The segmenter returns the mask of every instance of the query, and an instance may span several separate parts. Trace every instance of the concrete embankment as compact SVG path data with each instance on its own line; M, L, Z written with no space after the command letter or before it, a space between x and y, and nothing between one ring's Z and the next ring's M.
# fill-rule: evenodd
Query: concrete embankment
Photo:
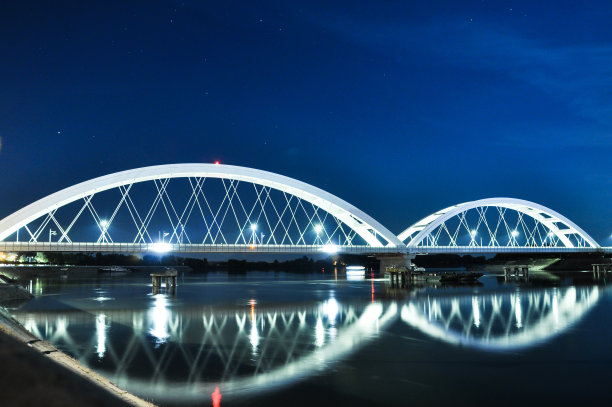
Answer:
M29 292L18 285L10 284L4 284L0 283L0 302L16 301L21 300L27 300L33 297Z
M27 300L33 297L31 293L19 285L14 283L14 281L10 278L1 274L0 275L0 303L12 301Z
M50 344L34 336L9 315L7 311L0 306L0 392L3 406L137 406L150 407L154 405L121 389L104 377L81 365L78 361L63 353Z

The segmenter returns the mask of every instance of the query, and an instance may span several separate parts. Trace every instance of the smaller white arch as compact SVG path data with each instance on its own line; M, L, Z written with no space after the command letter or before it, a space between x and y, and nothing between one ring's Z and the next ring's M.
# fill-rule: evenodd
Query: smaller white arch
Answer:
M577 225L564 216L553 210L542 205L529 201L514 198L496 197L467 202L445 208L422 219L411 226L398 235L399 239L406 242L408 248L418 246L423 240L427 236L445 221L466 211L479 207L491 206L507 208L530 216L548 228L566 247L571 248L575 246L568 236L576 234L593 248L601 248L597 242Z

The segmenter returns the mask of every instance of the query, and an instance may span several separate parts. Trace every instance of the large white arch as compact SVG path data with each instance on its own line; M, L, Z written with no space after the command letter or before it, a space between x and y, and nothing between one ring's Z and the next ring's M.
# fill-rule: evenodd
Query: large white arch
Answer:
M398 235L398 238L406 243L408 247L415 247L419 245L426 236L447 220L463 212L479 207L491 206L508 208L527 215L533 218L545 226L568 248L574 247L573 242L567 236L574 234L579 236L593 248L600 248L599 244L577 225L562 215L553 210L533 202L512 198L497 197L484 199L458 204L441 210L422 219L411 226Z
M130 184L159 179L193 177L220 178L248 182L280 190L309 202L334 216L351 228L371 246L380 247L384 246L375 236L381 236L386 242L386 246L404 248L403 244L396 236L374 219L349 203L323 190L303 182L279 174L245 167L215 164L174 164L144 167L110 174L77 184L45 197L0 220L0 242L27 224L53 210L90 195L114 188Z

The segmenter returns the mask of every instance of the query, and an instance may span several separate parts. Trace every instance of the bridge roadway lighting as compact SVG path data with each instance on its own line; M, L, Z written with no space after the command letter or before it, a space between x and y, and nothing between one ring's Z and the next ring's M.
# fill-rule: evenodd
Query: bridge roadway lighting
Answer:
M519 234L520 233L516 230L514 230L511 232L512 236L516 238Z
M323 229L323 227L321 224L317 224L314 226L314 230L316 234L315 244L320 243L322 243L320 238L320 234Z
M329 254L334 254L338 252L339 251L339 247L333 244L326 244L321 248L321 252L322 251Z
M159 253L166 253L171 251L173 246L169 243L162 242L158 241L159 242L149 244L148 246L148 250Z

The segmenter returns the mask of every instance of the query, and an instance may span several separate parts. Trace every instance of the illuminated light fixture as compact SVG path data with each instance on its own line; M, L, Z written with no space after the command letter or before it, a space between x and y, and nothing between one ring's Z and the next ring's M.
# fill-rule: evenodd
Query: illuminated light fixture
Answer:
M363 280L365 277L365 267L363 266L347 266L346 268L346 272L347 280Z
M101 220L100 222L100 226L105 229L108 225L108 221L106 220Z
M472 238L476 236L477 232L476 230L472 230L470 233L470 234Z
M255 247L252 243L249 247L250 250L253 250Z
M213 163L216 165L220 165L220 162L221 161L217 160Z
M322 229L323 231L323 226L320 224L318 224L314 226L314 229L317 234L321 233Z
M325 244L321 249L322 252L333 254L333 253L337 253L339 249L337 248L339 247L333 244Z
M257 224L251 224L251 226L250 227L253 232L255 232L257 229Z
M513 237L517 237L519 234L520 233L516 230L513 230L511 234L512 234Z
M162 242L159 242L155 243L149 244L148 248L151 252L152 251L160 253L164 253L168 252L172 250L172 245L168 243Z

